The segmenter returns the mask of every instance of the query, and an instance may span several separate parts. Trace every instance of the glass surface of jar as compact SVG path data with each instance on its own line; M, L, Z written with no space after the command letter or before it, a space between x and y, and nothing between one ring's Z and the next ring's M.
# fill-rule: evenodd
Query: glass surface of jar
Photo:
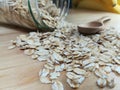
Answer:
M67 15L69 10L70 0L0 0L0 22L3 23L17 25L24 27L26 27L32 29L41 29L46 27L46 25L50 27L54 28L56 27L58 23L56 22L63 20Z

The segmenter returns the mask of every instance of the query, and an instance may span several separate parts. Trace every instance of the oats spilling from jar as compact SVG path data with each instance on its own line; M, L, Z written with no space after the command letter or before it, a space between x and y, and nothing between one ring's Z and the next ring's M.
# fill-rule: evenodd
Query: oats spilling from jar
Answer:
M90 76L88 75L92 73L99 79L96 81L96 85L97 85L101 88L107 87L110 88L114 88L115 84L115 82L114 78L109 77L110 72L111 73L115 73L120 74L120 33L117 32L111 28L107 30L103 31L99 34L86 36L83 35L78 33L76 27L71 27L71 25L69 25L65 27L60 29L56 29L54 32L50 32L42 33L31 32L27 35L22 35L18 36L16 40L12 41L11 40L12 44L13 45L8 48L11 49L17 47L24 51L25 54L31 56L33 60L38 60L41 62L45 62L44 66L42 70L40 70L39 74L41 83L50 84L52 84L52 89L55 90L64 90L64 86L62 84L58 79L61 75L61 72L65 71L66 73L66 83L68 83L70 87L75 89L80 87L81 84L84 84L84 81Z
M26 27L31 29L35 29L36 30L38 28L35 22L40 23L40 27L42 27L38 29L41 29L44 25L40 22L43 22L48 26L52 28L56 28L58 24L58 22L60 18L60 8L59 8L54 4L52 0L8 0L4 1L6 0L1 0L0 3L0 22L7 24L19 25L20 26ZM30 1L30 5L32 10L31 11L30 13L30 7L28 5L28 1ZM31 13L32 11L33 15ZM35 19L32 18L35 17ZM34 20L36 19L37 21Z

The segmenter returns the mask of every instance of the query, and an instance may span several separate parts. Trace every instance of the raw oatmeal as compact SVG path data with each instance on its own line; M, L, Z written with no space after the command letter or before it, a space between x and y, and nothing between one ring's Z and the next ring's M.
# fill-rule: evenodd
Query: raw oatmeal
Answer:
M79 88L81 84L84 84L84 82L88 77L89 79L88 74L93 73L98 79L96 82L99 87L106 87L113 88L115 85L114 78L109 77L109 74L114 73L112 72L120 74L120 34L113 29L111 28L107 30L102 31L100 34L85 36L81 34L79 34L76 27L69 24L67 24L69 25L60 29L57 29L53 32L39 33L35 32L31 32L27 35L22 35L18 36L16 40L12 41L12 45L8 48L11 49L17 47L24 51L25 54L31 56L33 60L36 59L40 61L41 62L45 62L43 69L39 71L40 81L43 83L49 83L53 84L52 86L53 90L64 90L62 84L59 80L58 82L58 77L60 76L62 71L66 71L66 77L67 75L66 82L73 88Z
M116 32L113 28L110 28L106 30L100 31L102 32L98 34L85 36L79 33L78 34L77 26L66 22L65 21L54 23L57 19L58 15L58 13L56 13L56 9L59 13L59 9L54 8L54 6L51 6L51 9L49 5L45 6L48 0L39 0L41 1L40 5L44 18L43 17L45 23L49 23L49 25L57 28L52 32L47 32L43 33L37 32L30 32L29 34L25 35L19 35L16 39L11 41L12 45L7 49L12 49L16 47L20 49L20 50L24 50L24 54L28 55L29 57L30 55L33 60L38 60L41 62L45 62L44 66L42 70L40 70L39 74L41 83L50 84L52 84L52 89L55 90L64 90L64 86L63 86L62 82L58 81L58 79L61 75L61 72L66 72L66 81L72 89L73 88L79 88L81 84L84 84L84 81L88 79L90 73L93 73L98 79L95 84L102 88L104 87L113 88L114 88L115 85L114 78L109 77L109 74L113 73L117 73L120 74L120 33ZM19 8L14 6L13 10L16 10L15 14L20 13L23 15L21 15L27 22L26 13L26 7L22 7L19 3ZM50 22L52 19L53 23ZM25 12L24 14L20 12ZM31 20L32 24L32 25L34 24ZM30 19L29 15L28 16Z

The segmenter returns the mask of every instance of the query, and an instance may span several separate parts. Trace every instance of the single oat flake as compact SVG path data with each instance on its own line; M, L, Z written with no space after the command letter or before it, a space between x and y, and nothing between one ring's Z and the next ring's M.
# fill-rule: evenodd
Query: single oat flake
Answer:
M54 81L56 82L53 82L52 86L52 90L64 90L63 84L59 81Z

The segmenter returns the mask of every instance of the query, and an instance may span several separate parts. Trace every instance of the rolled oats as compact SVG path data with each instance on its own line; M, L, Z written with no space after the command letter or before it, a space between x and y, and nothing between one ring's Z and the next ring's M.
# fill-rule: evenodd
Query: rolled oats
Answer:
M76 74L85 75L86 73L87 72L83 69L78 68L74 68L73 70Z
M41 83L48 84L52 83L52 81L49 81L51 80L47 77L44 77L40 76L40 79Z
M74 79L75 84L76 83L81 84L84 82L85 78L86 77L81 76L80 78Z
M64 65L64 64L60 65L56 65L55 67L55 71L57 72L59 72L63 71L65 66Z
M118 73L119 75L120 73L120 66L115 66L114 71Z
M49 56L38 56L37 60L38 58L38 61L42 62L43 61L47 61L48 57Z
M54 69L54 65L50 63L48 63L43 66L46 68L52 70Z
M27 5L27 0L10 0L4 1L5 0L1 1L2 5L1 3L0 11L2 11L2 13L0 13L0 22L4 23L17 25L25 27L32 29L36 29L37 28L32 18L30 13L29 8ZM38 1L38 5L36 6L35 7L35 3L34 0L32 1L30 0L31 3L30 3L32 7L31 6L33 14L36 19L38 19L38 22L42 22L43 21L47 26L48 24L48 26L53 28L58 27L57 24L58 26L58 22L60 22L60 12L61 10L50 0L40 0ZM36 10L36 7L37 7L38 10ZM39 17L41 18L38 18Z
M113 88L115 87L115 83L114 78L109 78L111 77L107 78L107 83L108 87Z
M107 84L107 83L106 79L99 78L97 81L97 85L101 88L105 87Z
M24 54L30 56L34 53L34 49L26 49L25 51L24 49Z
M78 83L73 83L75 82L70 79L67 79L67 83L71 86L69 87L75 88L73 89L79 88L80 84Z
M52 83L53 80L53 90L63 90L63 87L61 83L59 86L59 81L56 81L61 74L60 73L64 71L67 78L67 82L71 88L79 88L82 83L90 77L89 75L94 75L92 74L93 72L98 79L97 84L100 88L107 87L113 88L115 85L115 80L109 78L110 73L114 73L117 72L119 76L120 72L120 44L119 46L120 35L110 28L109 30L102 31L100 34L85 36L77 32L76 26L74 26L68 23L63 27L58 29L58 28L53 32L47 32L43 33L33 32L28 35L24 35L18 36L16 40L12 41L12 45L14 45L27 52L30 50L34 50L35 51L28 54L31 55L33 59L38 59L39 61L43 61L45 62L43 70L41 70L39 74L41 83ZM44 7L44 4L40 4L43 5ZM115 41L112 40L114 39Z
M60 76L60 72L52 72L54 73L50 73L50 79L53 79L51 80L56 79Z
M112 71L111 68L112 67L106 66L104 69L105 72L110 73Z
M38 55L34 54L30 57L34 60L38 58Z
M78 77L74 74L76 73L71 72L67 72L66 74L67 78L72 79L76 78L75 77L75 76Z
M50 70L49 69L45 69L45 67L43 70L39 72L39 76L44 77L45 77L49 74Z
M17 46L15 45L11 45L13 46L9 46L8 49L11 50L9 49L13 49Z
M52 90L64 90L63 84L59 81L55 81L52 85Z

